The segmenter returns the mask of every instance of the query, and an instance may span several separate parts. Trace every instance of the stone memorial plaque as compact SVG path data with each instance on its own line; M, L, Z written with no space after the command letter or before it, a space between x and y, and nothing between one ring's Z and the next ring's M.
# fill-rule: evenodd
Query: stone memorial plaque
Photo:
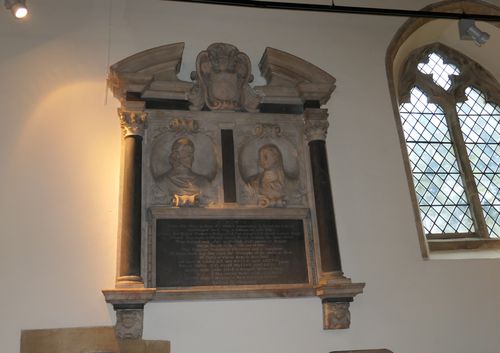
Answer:
M350 324L349 302L363 290L364 283L354 283L342 273L329 174L327 150L325 142L329 125L327 109L323 108L335 88L335 78L307 61L281 50L267 47L258 65L264 85L252 85L254 75L249 56L232 44L216 42L196 55L195 66L189 82L178 78L185 43L164 45L132 55L111 66L108 84L121 103L118 111L123 138L122 187L116 285L114 289L104 291L107 300L117 311L117 326L136 339L142 335L142 306L151 301L294 297L317 296L322 301L324 329L346 329Z
M156 287L173 287L254 285L287 284L305 284L309 282L308 275L303 220L289 219L158 219L156 225Z

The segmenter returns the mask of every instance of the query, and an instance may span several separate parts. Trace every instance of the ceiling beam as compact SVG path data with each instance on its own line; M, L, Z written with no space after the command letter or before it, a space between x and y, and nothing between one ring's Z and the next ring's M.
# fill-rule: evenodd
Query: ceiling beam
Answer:
M203 4L216 5L233 6L251 8L274 9L302 11L336 13L388 16L397 17L420 18L445 19L455 20L466 19L489 22L500 22L500 16L496 15L475 14L444 12L440 12L413 10L361 7L342 6L332 5L297 3L278 2L270 1L244 0L163 0L168 1Z

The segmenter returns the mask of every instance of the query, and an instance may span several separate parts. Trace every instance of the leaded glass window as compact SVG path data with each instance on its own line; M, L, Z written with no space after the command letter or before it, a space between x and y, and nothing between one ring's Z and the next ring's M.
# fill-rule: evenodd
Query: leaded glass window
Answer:
M415 87L411 92L411 102L400 105L400 113L418 202L420 209L423 226L427 234L456 233L469 233L474 230L470 207L465 192L453 144L443 110L437 105L429 103L424 93Z
M470 59L438 43L412 53L407 61L400 89L400 113L402 137L404 137L411 180L423 231L428 239L495 239L500 237L500 87L492 75Z
M466 89L467 101L457 104L458 117L469 157L474 178L478 191L480 201L490 236L491 237L500 237L500 120L500 107L486 101L485 96L477 89L470 87Z

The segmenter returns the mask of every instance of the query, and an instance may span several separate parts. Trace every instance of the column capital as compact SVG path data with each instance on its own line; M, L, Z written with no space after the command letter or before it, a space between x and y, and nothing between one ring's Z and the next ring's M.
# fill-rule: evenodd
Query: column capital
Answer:
M328 113L327 109L309 108L304 111L305 134L306 140L309 142L316 140L326 140L327 133L329 125L328 118Z
M118 114L120 119L120 123L122 131L124 137L131 136L143 136L146 125L146 121L148 113L143 111L134 111L126 110L122 108L118 108Z

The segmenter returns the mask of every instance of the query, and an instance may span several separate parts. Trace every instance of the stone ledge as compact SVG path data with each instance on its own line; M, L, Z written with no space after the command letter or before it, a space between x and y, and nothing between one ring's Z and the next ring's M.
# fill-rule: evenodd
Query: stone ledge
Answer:
M158 341L134 340L120 341L116 339L114 327L108 326L105 327L64 328L52 329L26 330L21 331L21 342L20 353L94 353L170 353L170 341Z

